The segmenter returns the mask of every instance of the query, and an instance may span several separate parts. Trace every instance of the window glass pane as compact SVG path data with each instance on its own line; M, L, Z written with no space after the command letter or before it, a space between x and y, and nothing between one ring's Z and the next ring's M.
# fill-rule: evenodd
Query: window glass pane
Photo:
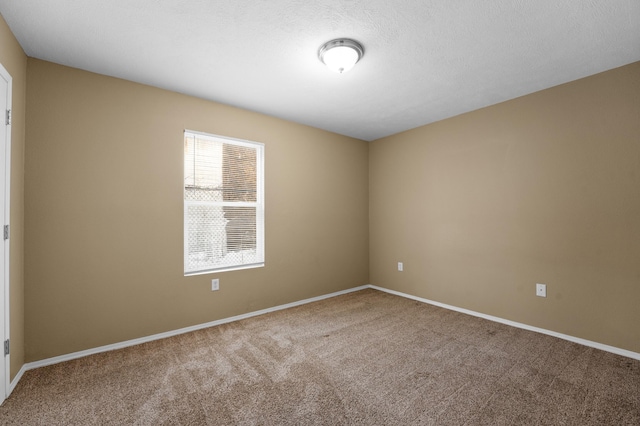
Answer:
M227 248L228 251L242 251L251 250L255 251L256 245L256 209L253 207L224 207L224 215L227 222L226 226Z
M223 197L225 201L256 201L256 154L256 150L252 148L225 144L223 148Z
M188 270L201 269L201 266L214 265L218 262L225 256L227 251L226 244L226 220L224 216L224 211L222 206L210 205L188 205L185 210L185 223L188 254Z

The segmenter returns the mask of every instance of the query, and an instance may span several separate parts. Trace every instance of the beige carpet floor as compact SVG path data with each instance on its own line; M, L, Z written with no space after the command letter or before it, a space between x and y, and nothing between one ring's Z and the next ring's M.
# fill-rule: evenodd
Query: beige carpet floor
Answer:
M341 425L640 425L640 361L630 359L540 334L518 329L372 290L364 290L323 301L141 345L28 371L0 409L0 423L6 425Z

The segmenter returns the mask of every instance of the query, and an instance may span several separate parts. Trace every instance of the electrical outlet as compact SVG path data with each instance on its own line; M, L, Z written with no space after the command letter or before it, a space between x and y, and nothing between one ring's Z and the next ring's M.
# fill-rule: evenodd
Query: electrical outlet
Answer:
M403 270L403 262L398 262L398 271L402 272Z
M536 286L536 296L542 297L546 297L546 284L541 284L537 283Z
M212 291L216 291L219 290L219 279L212 279L211 284L211 289Z

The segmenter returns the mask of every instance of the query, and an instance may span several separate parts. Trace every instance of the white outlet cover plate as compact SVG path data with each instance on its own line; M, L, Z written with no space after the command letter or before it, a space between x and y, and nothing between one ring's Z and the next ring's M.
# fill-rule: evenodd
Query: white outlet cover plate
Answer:
M536 295L540 297L546 297L546 284L538 284L540 283L536 284Z

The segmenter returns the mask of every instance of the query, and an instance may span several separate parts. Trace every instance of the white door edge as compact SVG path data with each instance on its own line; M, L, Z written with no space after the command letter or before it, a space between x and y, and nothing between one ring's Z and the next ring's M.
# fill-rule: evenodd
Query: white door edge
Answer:
M0 403L4 402L10 391L10 355L4 355L4 342L9 339L10 333L10 317L9 313L10 305L10 273L9 269L10 263L10 238L4 240L4 226L10 224L10 201L11 147L11 119L7 123L6 110L12 110L12 77L1 63L0 66L0 84L7 84L6 96L6 107L1 111L2 115L0 120L5 137L5 146L0 148L4 148L4 164L0 164L0 171L4 176L4 195L2 201L3 219L1 224L2 232L2 240L4 256L2 260L3 264L2 285L0 300L2 308L0 323L2 325L0 333L2 338L2 349L0 349L4 361L0 367ZM5 105L4 101L2 101L3 106Z

